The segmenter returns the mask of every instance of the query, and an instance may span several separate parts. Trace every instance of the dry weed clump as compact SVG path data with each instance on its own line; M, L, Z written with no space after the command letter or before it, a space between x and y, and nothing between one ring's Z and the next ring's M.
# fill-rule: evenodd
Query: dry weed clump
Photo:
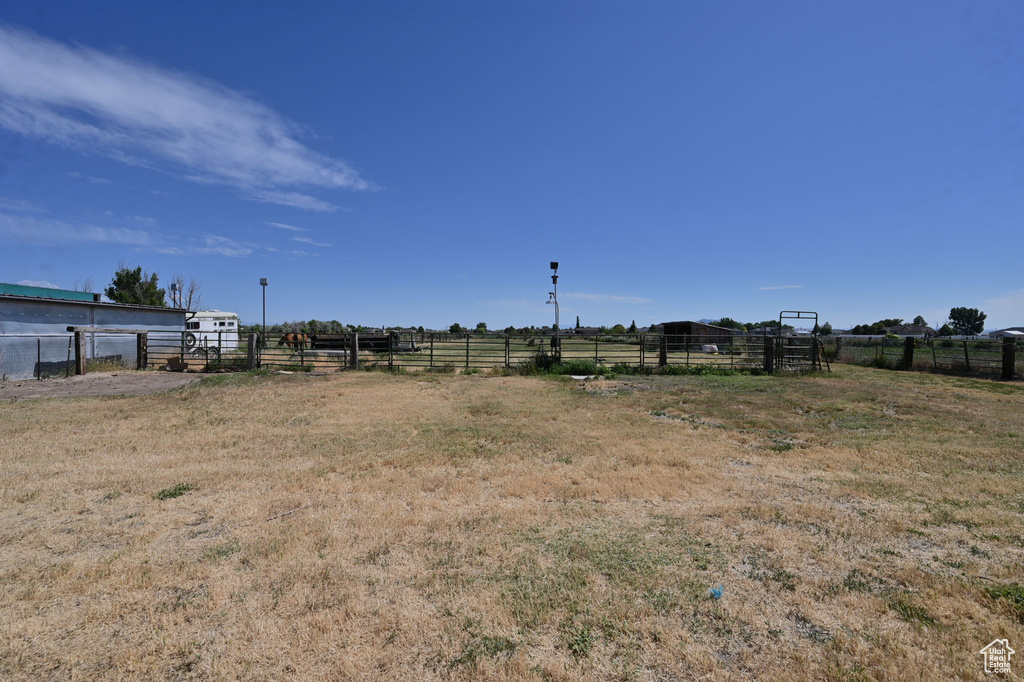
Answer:
M343 373L328 376L220 377L160 395L0 403L0 675L7 679L415 679L419 680L938 679L980 677L979 649L997 636L1024 643L1020 580L1024 550L1021 445L1024 440L1024 389L1011 384L843 367L832 377L651 377L583 384L528 377Z

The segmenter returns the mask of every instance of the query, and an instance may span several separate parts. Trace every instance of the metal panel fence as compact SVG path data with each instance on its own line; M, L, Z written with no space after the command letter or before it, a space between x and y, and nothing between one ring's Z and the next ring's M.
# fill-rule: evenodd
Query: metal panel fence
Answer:
M591 367L622 365L633 367L700 366L739 370L766 369L766 362L772 362L772 369L820 369L816 341L811 338L788 338L736 336L727 343L711 344L699 343L700 337L663 335L568 335L514 334L390 333L323 337L311 336L305 341L296 341L281 337L271 337L259 347L256 361L259 367L294 370L331 369L353 366L353 343L355 347L354 358L357 364L392 369L398 368L439 370L509 368L540 362L558 362L575 365L582 372Z
M842 362L889 367L903 367L906 358L911 358L910 368L986 375L1005 376L1004 343L1002 339L955 339L940 338L920 339L860 337L824 337L822 343L826 356ZM1013 348L1012 374L1024 376L1024 342L1017 341ZM907 342L913 343L913 349L908 349Z
M241 370L259 368L293 371L334 371L354 366L452 371L459 369L512 368L536 364L564 363L570 371L585 373L599 367L655 368L680 366L740 370L800 370L821 368L818 341L805 337L735 336L726 343L708 344L694 336L625 334L583 335L499 334L397 333L320 336L290 335L269 337L263 342L254 334L240 337L198 339L190 333L150 332L144 350L146 367L194 371ZM46 336L0 336L0 378L21 379L74 373L73 334ZM88 333L87 358L130 367L136 366L137 348L135 335Z
M0 334L0 380L43 379L58 376L68 376L75 373L74 334ZM135 368L137 353L136 339L133 335L117 334L90 333L86 335L85 349L87 362L95 367L98 362L108 367L123 366L127 368ZM150 338L179 338L178 333L150 332Z

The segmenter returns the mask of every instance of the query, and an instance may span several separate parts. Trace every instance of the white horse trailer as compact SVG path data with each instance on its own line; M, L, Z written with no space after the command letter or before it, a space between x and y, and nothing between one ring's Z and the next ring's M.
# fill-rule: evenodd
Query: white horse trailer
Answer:
M239 343L239 321L236 313L211 310L209 311L197 311L190 317L186 315L186 328L185 343L190 348L215 348L219 351L237 350Z

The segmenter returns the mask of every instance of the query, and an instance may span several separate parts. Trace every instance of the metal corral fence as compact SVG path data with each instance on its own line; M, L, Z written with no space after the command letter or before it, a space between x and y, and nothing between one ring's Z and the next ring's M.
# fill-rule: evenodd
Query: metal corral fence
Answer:
M959 339L937 338L923 339L913 338L855 337L822 337L822 345L826 357L843 362L893 368L911 368L997 376L1005 378L1024 375L1024 342L1011 339Z
M257 348L255 362L258 367L301 371L308 369L336 369L358 365L389 368L449 370L464 369L511 368L543 360L599 366L627 365L632 367L701 366L735 370L818 369L822 365L816 340L812 338L735 336L728 343L702 344L702 337L628 334L618 335L565 335L558 337L548 334L361 333L341 335L311 335L304 340L278 336L268 338L264 345L255 340Z
M0 380L42 379L75 374L75 358L74 333L44 335L34 334L0 334ZM90 365L135 367L137 360L137 343L134 335L97 333L88 333L85 338L85 358ZM150 342L171 343L181 336L175 332L149 332Z
M583 371L592 366L622 366L650 368L676 366L763 371L820 369L822 357L817 339L806 337L735 336L726 343L709 344L701 336L645 335L567 335L535 334L367 333L336 335L270 335L263 343L257 334L198 338L188 333L149 332L144 342L134 334L85 333L85 364L101 361L106 365L194 371L242 370L259 368L294 371L334 371L356 366L454 371L458 369L512 368L542 362L574 363ZM76 370L74 333L62 335L0 336L0 378L23 379L75 374Z

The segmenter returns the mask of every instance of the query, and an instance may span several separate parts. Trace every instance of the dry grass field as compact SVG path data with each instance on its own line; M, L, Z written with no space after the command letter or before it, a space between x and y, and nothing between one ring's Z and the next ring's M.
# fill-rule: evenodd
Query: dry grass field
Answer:
M841 366L829 377L644 377L586 383L538 378L351 372L322 376L221 375L160 395L0 402L0 677L7 679L597 680L760 679L786 680L981 679L981 648L998 636L1024 652L1024 551L1024 386Z

